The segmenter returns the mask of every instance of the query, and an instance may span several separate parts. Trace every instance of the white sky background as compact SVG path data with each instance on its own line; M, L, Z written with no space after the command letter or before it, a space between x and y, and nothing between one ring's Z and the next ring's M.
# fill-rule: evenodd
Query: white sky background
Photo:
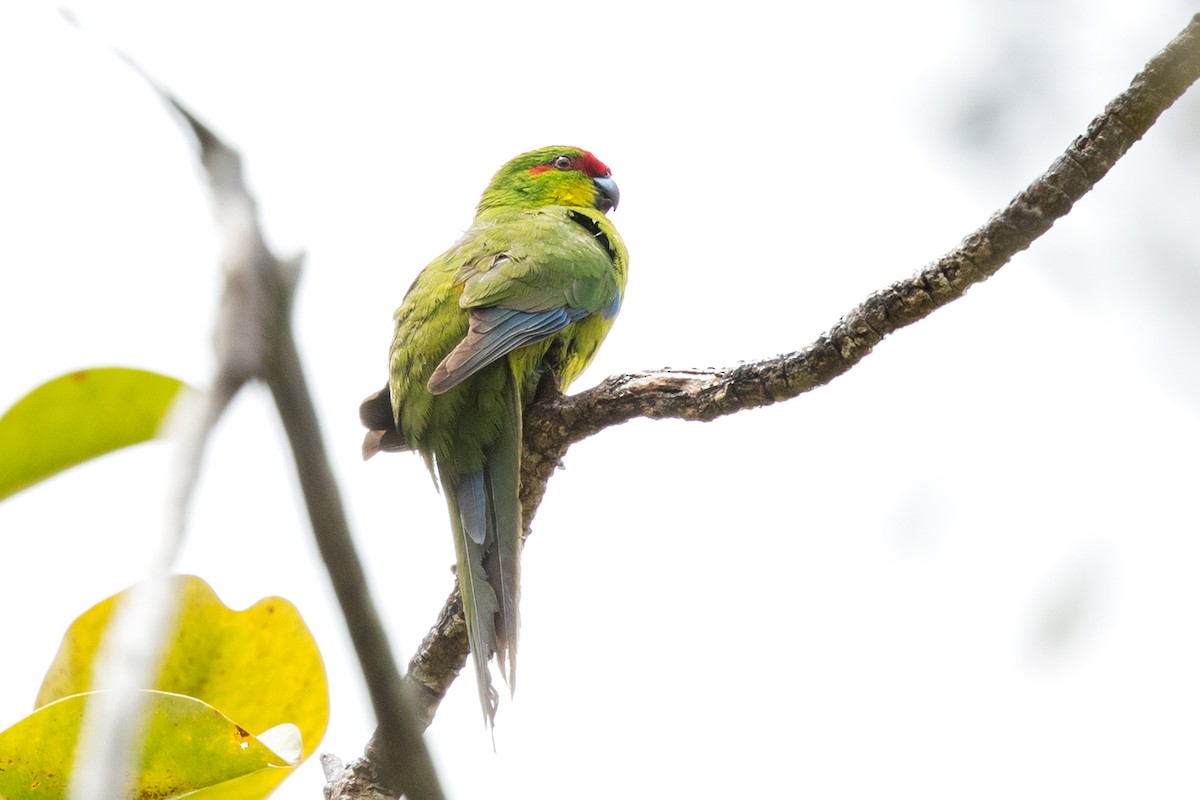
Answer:
M124 363L206 382L217 275L210 208L186 138L147 87L105 48L120 47L242 152L276 251L309 253L295 323L346 502L397 651L410 656L450 590L452 551L443 504L415 456L359 461L358 400L384 383L392 312L418 269L458 237L493 170L518 152L556 142L588 147L613 168L623 199L614 219L632 251L632 278L620 321L581 386L621 370L730 364L805 346L868 294L942 254L1045 168L1193 13L1187 2L929 2L798 5L747 2L673 10L645 3L389 4L71 2L88 36L63 23L51 5L11 0L0 11L0 296L0 407L47 378L81 366ZM1193 89L1062 223L970 296L889 339L848 375L793 402L708 424L637 421L575 446L550 486L525 554L520 693L502 702L493 754L467 674L451 690L428 736L451 797L1184 797L1200 791L1200 646L1195 454L1200 446L1200 246L1200 102ZM0 729L27 713L63 630L79 612L143 576L160 527L168 449L159 443L104 458L0 504L0 599L5 615ZM181 571L200 574L237 608L276 593L299 606L323 648L333 691L331 728L320 749L355 757L373 729L369 709L302 511L285 444L264 390L243 394L213 440ZM276 795L317 799L323 782L315 758Z

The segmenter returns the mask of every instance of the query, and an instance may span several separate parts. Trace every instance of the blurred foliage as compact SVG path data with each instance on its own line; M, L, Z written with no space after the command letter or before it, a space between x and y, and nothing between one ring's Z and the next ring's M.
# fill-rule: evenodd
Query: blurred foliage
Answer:
M179 614L156 682L144 690L148 716L144 750L137 782L141 796L162 798L186 795L204 800L265 798L302 760L314 752L328 724L328 688L322 659L311 635L294 606L279 598L265 598L244 611L234 611L222 604L208 584L192 575L171 578ZM10 799L64 797L86 698L92 687L92 672L107 623L130 589L93 606L70 625L43 682L34 713L0 734L0 796Z
M179 379L139 369L107 367L77 370L46 382L19 399L0 419L0 500L70 467L112 451L148 440L156 436L173 402L184 385Z

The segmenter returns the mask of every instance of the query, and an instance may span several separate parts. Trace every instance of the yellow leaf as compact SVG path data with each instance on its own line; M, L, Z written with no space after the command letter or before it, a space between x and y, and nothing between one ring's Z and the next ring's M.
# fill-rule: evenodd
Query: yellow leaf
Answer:
M194 698L156 691L141 692L146 707L145 748L134 784L139 798L197 797L195 792L253 774L275 775L274 767L288 767L289 763L216 709ZM0 796L13 800L54 800L65 797L84 708L92 693L66 697L44 706L0 734Z
M61 471L103 454L154 438L173 401L184 384L177 379L144 370L124 368L92 368L66 374L41 385L17 401L0 419L0 500Z
M316 644L295 607L282 598L268 597L242 612L226 608L208 584L195 576L174 576L172 580L179 597L177 629L170 640L158 680L148 688L193 697L219 710L243 729L257 734L288 722L297 727L301 740L302 759L314 753L328 723L328 690L324 667ZM70 626L44 680L36 702L38 707L91 690L91 672L100 640L122 593L104 600L77 618ZM263 773L256 773L191 796L203 800L265 798L291 769L273 769Z

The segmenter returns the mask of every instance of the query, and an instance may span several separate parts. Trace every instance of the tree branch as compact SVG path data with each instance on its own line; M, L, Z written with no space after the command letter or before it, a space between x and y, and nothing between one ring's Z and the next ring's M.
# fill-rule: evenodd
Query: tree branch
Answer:
M803 350L723 369L673 369L612 376L592 389L573 396L543 396L526 411L521 495L527 536L550 477L571 445L610 427L638 417L708 421L729 414L792 399L847 372L889 334L930 315L934 310L963 296L970 287L987 279L1044 233L1082 198L1200 75L1200 17L1199 13L1131 82L1045 172L953 250L910 277L873 294ZM406 681L416 685L422 721L428 726L446 690L464 664L468 651L460 600L456 589L410 662Z
M392 796L404 795L414 800L441 800L444 796L418 724L404 699L402 682L384 627L367 589L365 574L356 552L291 329L291 314L301 259L281 260L270 251L263 237L254 200L244 182L240 155L129 59L121 56L179 115L200 144L200 160L209 179L222 246L222 265L225 278L215 335L218 364L205 434L244 384L258 378L269 386L287 433L314 534L344 616L371 698L379 727L368 748L369 759L357 782L341 781L333 787L335 759L326 761L332 798L358 798L357 787L367 785Z
M265 244L257 218L257 210L242 177L240 157L174 99L167 96L200 140L203 164L208 172L227 249L227 295L241 295L241 304L224 302L221 309L243 312L221 329L228 333L231 326L250 327L228 340L248 347L243 356L247 374L263 379L270 388L290 443L318 549L327 568L363 672L379 724L371 747L372 782L389 787L390 793L418 799L440 800L443 796L430 756L403 696L400 675L384 628L368 590L365 573L355 550L340 495L323 441L316 413L291 330L291 311L300 262L279 260Z

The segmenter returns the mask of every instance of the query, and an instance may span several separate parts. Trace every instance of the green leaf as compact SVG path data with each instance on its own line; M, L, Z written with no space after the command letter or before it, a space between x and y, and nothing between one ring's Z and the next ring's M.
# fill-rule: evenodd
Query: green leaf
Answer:
M191 793L272 768L291 766L288 761L210 705L190 697L162 692L142 691L146 709L145 747L135 782L138 798L172 798ZM85 705L95 693L68 696L43 707L0 734L0 797L54 800L65 797Z
M109 367L85 369L66 374L41 385L16 402L0 419L0 500L63 470L103 454L151 439L155 436L170 406L184 384L175 378L139 369Z
M224 715L243 731L262 734L270 729L273 743L285 724L294 726L301 742L298 754L285 753L282 746L274 750L298 761L314 753L328 725L328 687L323 663L317 646L295 607L279 597L265 598L243 612L226 608L208 584L195 576L175 576L171 579L178 598L179 616L158 679L148 689L196 698ZM101 602L77 618L68 629L43 682L36 703L40 709L92 690L92 669L102 636L113 612L126 593L120 593ZM265 797L292 771L290 767L255 771L189 795L198 800L252 800ZM194 741L202 734L166 729L151 731L150 736L186 736ZM151 739L145 746L170 750L174 744ZM0 746L0 773L4 770L5 749Z

